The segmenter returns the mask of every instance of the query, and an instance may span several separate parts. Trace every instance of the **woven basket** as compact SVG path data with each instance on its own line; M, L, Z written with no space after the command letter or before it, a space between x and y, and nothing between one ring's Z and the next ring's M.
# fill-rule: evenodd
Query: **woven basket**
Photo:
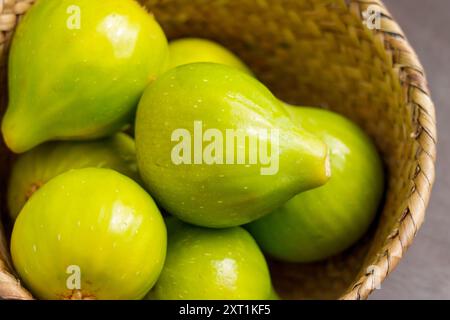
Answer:
M423 68L399 27L379 0L151 0L140 2L153 12L170 38L189 36L210 38L227 46L239 54L255 73L280 98L287 102L329 108L345 115L357 122L375 141L385 162L388 177L385 201L379 216L372 229L362 241L342 254L324 262L305 265L270 263L276 289L284 299L365 299L395 267L412 241L423 221L435 174L436 131L434 107L429 94ZM33 0L0 0L0 110L4 111L7 101L6 67L8 46L13 31L20 18L32 4ZM7 243L11 228L3 209L4 232L0 231L0 298L31 299L31 295L20 284L11 266ZM0 190L3 205L10 155L3 145L0 149ZM381 28L376 30L367 29L365 13L369 5L381 11Z

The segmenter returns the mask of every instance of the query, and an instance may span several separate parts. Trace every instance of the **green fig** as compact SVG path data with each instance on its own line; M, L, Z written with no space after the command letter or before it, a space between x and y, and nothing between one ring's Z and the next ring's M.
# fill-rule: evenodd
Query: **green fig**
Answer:
M2 132L6 143L11 150L17 153L22 153L45 141L52 140L82 140L106 136L118 131L133 119L136 106L145 87L161 72L162 64L167 54L167 40L158 23L135 0L39 0L29 11L19 25L14 36L9 59L9 104L2 122Z
M321 140L298 127L292 122L281 104L266 87L249 75L234 68L214 63L195 63L181 66L168 71L147 88L139 104L136 121L136 148L139 171L149 191L166 210L184 221L207 227L228 227L240 225L254 220L272 211L298 193L324 184L329 179L328 156L327 147Z
M155 283L162 270L165 258L167 238L165 225L157 207L152 199L139 185L129 178L110 169L84 168L66 172L52 179L40 189L36 193L25 205L18 217L13 229L11 241L11 254L14 265L22 280L38 299L142 299Z
M124 133L119 133L111 137L95 141L77 142L66 141L64 142L49 142L41 145L23 154L19 155L12 167L9 182L7 194L9 213L13 220L16 218L23 206L33 193L52 178L64 172L74 169L90 167L97 167L110 168L128 176L138 182L139 178L137 170L134 141Z
M169 42L169 60L168 69L170 69L181 65L199 62L209 62L222 64L237 68L246 73L252 74L249 68L232 52L218 43L206 39L196 38L183 38Z
M349 120L335 113L319 109L286 106L295 123L314 133L325 141L329 147L332 176L328 183L318 188L301 193L270 214L246 226L266 254L276 259L291 262L310 262L320 260L339 253L353 244L364 234L375 217L383 191L383 172L382 163L374 145L364 132Z
M269 300L282 300L280 296L278 294L274 288L272 288L271 292L268 298L266 299Z
M254 240L247 231L240 227L236 227L224 229L210 229L188 225L173 217L166 219L168 235L167 255L164 267L158 280L147 298L163 300L189 300L256 299L261 300L273 297L273 293L268 266L263 255Z

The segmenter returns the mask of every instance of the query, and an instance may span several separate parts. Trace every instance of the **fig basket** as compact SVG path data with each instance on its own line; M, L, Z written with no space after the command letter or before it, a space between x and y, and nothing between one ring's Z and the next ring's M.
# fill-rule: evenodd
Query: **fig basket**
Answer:
M427 85L424 70L402 31L380 0L296 0L290 1L266 0L141 0L142 5L155 15L170 39L189 36L209 38L223 44L233 50L253 69L255 74L282 100L298 105L309 105L332 109L354 120L373 138L383 158L387 176L385 197L377 219L365 237L354 246L341 254L322 262L309 264L292 264L269 261L274 284L281 297L287 299L366 299L395 267L411 243L423 221L435 175L436 131L434 108ZM8 248L11 225L5 212L5 192L12 155L3 144L0 149L0 189L2 213L0 236L0 299L33 299L32 295L24 288L13 269ZM21 17L32 5L35 0L0 0L0 115L7 106L7 68L8 47L16 25L20 23Z

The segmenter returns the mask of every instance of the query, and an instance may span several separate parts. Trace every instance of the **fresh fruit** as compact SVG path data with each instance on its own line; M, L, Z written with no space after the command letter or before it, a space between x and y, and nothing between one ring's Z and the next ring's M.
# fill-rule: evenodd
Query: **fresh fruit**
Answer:
M266 299L269 300L282 300L278 294L275 290L275 289L272 288L272 290L268 298Z
M233 53L221 45L210 40L197 38L183 38L169 42L169 62L168 69L170 69L181 65L199 62L209 62L223 64L240 69L242 71L251 74L250 69Z
M9 58L9 105L2 123L2 130L6 143L11 150L17 153L24 152L43 142L50 140L76 140L97 138L116 132L131 120L140 97L146 85L156 77L167 54L167 41L163 32L157 22L134 0L40 0L29 11L19 25L15 33Z
M86 142L49 142L39 146L19 156L13 165L11 171L8 188L8 206L10 215L14 220L26 202L34 192L52 178L68 170L91 167L97 167L110 168L130 177L137 181L139 180L137 170L134 141L124 133L119 133L111 137L99 140Z
M254 240L247 231L239 227L224 229L210 229L188 225L172 217L166 220L168 231L168 246L166 262L160 277L149 297L153 299L171 300L188 299L212 300L217 299L266 299L272 296L271 282L268 268L264 257Z
M26 204L17 219L12 233L11 252L15 268L28 288L40 299L142 299L155 283L163 267L166 249L166 231L164 222L153 200L139 185L129 178L110 169L86 168L69 171L53 178L34 194Z
M320 260L338 253L352 245L365 233L375 216L383 191L383 172L381 160L375 148L369 138L354 124L340 115L328 111L317 109L286 106L295 123L316 134L326 142L331 153L330 157L332 177L326 185L300 194L269 215L248 225L248 229L253 235L264 252L277 259L292 262L307 262Z
M301 129L293 123L279 101L270 93L268 89L252 77L234 68L214 63L196 63L178 67L167 72L147 88L139 104L136 123L136 147L139 171L149 191L166 210L187 222L205 227L227 227L240 225L256 219L272 211L298 193L324 184L329 178L327 147L321 140Z

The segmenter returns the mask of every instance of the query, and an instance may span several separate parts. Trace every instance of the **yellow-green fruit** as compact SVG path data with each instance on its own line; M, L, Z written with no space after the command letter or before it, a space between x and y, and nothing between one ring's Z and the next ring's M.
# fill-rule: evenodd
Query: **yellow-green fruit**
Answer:
M109 169L87 168L69 171L54 178L36 192L25 205L15 222L11 242L11 252L14 265L22 280L35 296L41 299L141 299L152 288L162 270L166 251L166 229L159 211L152 199L139 185L129 178Z
M166 263L159 279L148 298L165 300L194 299L206 300L225 299L267 299L273 297L269 271L264 257L257 245L248 232L239 227L224 229L210 229L188 225L174 218L167 218L166 222L168 230L168 246Z
M136 106L145 87L157 76L168 53L166 38L158 23L135 0L39 0L27 13L15 32L9 58L9 104L2 122L2 132L6 143L11 150L17 153L22 153L45 141L52 140L76 140L97 138L109 135L119 130L133 119Z
M264 252L277 259L292 262L309 262L323 259L336 254L352 245L365 233L375 216L383 191L383 170L380 158L372 142L360 128L342 116L328 111L318 109L286 106L295 123L314 133L326 142L330 151L331 169L332 175L330 181L325 185L298 195L270 214L248 225L248 229L253 235Z
M282 300L274 288L272 288L272 290L267 300Z
M169 69L186 64L200 62L206 62L217 63L226 65L237 68L247 73L251 74L250 69L232 52L218 43L206 39L196 38L183 38L169 42L169 60L168 69Z
M209 63L197 63L180 66L167 72L148 87L139 104L136 122L136 147L139 170L148 190L165 209L185 222L208 227L230 227L250 222L272 211L300 192L324 184L329 178L327 146L320 139L298 127L293 123L279 101L258 81L244 72L224 65Z
M10 216L15 219L26 202L34 192L51 179L56 176L72 169L77 169L90 167L107 168L113 169L137 181L139 180L137 169L134 140L125 134L119 133L111 137L99 140L86 142L48 142L18 156L12 167L8 187L8 205Z

